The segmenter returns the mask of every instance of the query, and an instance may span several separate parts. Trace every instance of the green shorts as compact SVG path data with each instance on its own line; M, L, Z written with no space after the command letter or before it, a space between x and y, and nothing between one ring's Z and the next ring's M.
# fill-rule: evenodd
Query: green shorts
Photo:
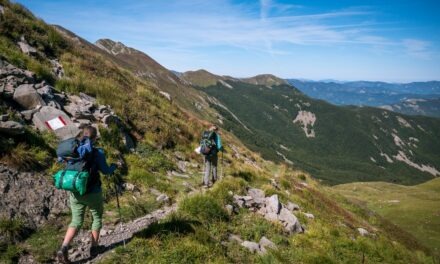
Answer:
M72 220L69 226L75 228L80 229L83 224L86 207L89 207L93 218L92 229L94 231L100 230L102 227L103 203L102 191L98 192L94 192L88 193L82 196L72 193L70 195L70 205L72 213Z

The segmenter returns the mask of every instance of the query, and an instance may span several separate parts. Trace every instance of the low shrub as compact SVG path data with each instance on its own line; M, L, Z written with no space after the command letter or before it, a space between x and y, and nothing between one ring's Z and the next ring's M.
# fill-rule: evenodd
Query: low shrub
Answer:
M185 198L180 204L179 211L192 217L204 223L209 223L226 220L229 218L225 210L217 199L209 195L203 194L198 194L193 196Z

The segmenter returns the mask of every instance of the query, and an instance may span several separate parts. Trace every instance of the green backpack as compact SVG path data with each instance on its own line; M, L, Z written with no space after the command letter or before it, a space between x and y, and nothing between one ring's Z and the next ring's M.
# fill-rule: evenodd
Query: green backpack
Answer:
M53 176L54 184L57 189L67 190L80 195L84 195L87 191L87 186L89 177L89 173L86 171L61 170L60 170L55 174Z
M93 157L93 153L91 153L81 160L76 150L79 145L79 141L74 138L62 141L58 146L57 151L57 156L67 163L66 168L57 172L53 176L54 186L58 189L66 190L81 195L87 194L90 178L90 166L89 165Z

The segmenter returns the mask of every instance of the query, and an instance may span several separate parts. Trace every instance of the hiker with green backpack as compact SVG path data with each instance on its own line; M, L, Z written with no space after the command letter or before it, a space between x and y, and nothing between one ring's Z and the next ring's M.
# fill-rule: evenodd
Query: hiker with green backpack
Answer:
M69 263L68 256L68 248L70 243L81 227L83 223L86 208L89 207L93 218L91 234L91 239L90 256L95 256L98 252L98 243L101 227L102 229L103 199L100 176L100 172L106 175L112 174L117 168L116 164L107 165L106 158L102 149L93 147L97 137L97 129L92 126L88 126L83 129L81 139L74 138L62 141L58 146L57 153L59 160L65 164L65 169L58 172L54 175L54 183L56 188L70 191L70 206L72 213L72 220L67 230L61 247L57 253L58 260L64 263Z
M218 156L218 152L223 150L221 139L218 133L218 126L212 125L208 130L203 132L201 141L200 146L200 151L204 156L205 169L204 173L203 184L206 188L210 187L209 181L209 177L212 170L212 185L218 180L217 174Z

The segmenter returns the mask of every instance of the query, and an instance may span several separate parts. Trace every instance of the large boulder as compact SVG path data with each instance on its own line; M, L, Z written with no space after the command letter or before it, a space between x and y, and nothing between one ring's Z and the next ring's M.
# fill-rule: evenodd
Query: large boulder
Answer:
M282 208L279 214L278 218L282 223L285 228L286 231L290 233L299 233L303 232L303 229L299 222L297 218L292 212L285 208Z
M68 209L67 204L67 195L66 191L58 190L54 188L52 183L47 176L34 173L24 173L11 169L4 165L0 164L0 218L13 219L19 219L24 220L29 227L34 228L44 224L47 220L59 217L64 211Z
M29 84L22 84L16 88L13 96L13 100L15 101L21 106L25 109L32 109L39 105L43 106L46 105L44 101L38 92L34 89L33 85Z
M0 133L15 136L13 135L18 135L23 134L25 130L23 125L17 122L13 121L6 121L4 122L0 122Z
M67 115L67 114L60 110L50 106L43 106L38 112L33 115L32 121L36 128L42 131L49 130L53 131L59 139L63 140L70 138L75 137L79 134L80 130L75 125L72 121ZM54 119L60 117L61 117L65 124L65 126L54 130L50 128L46 122Z

